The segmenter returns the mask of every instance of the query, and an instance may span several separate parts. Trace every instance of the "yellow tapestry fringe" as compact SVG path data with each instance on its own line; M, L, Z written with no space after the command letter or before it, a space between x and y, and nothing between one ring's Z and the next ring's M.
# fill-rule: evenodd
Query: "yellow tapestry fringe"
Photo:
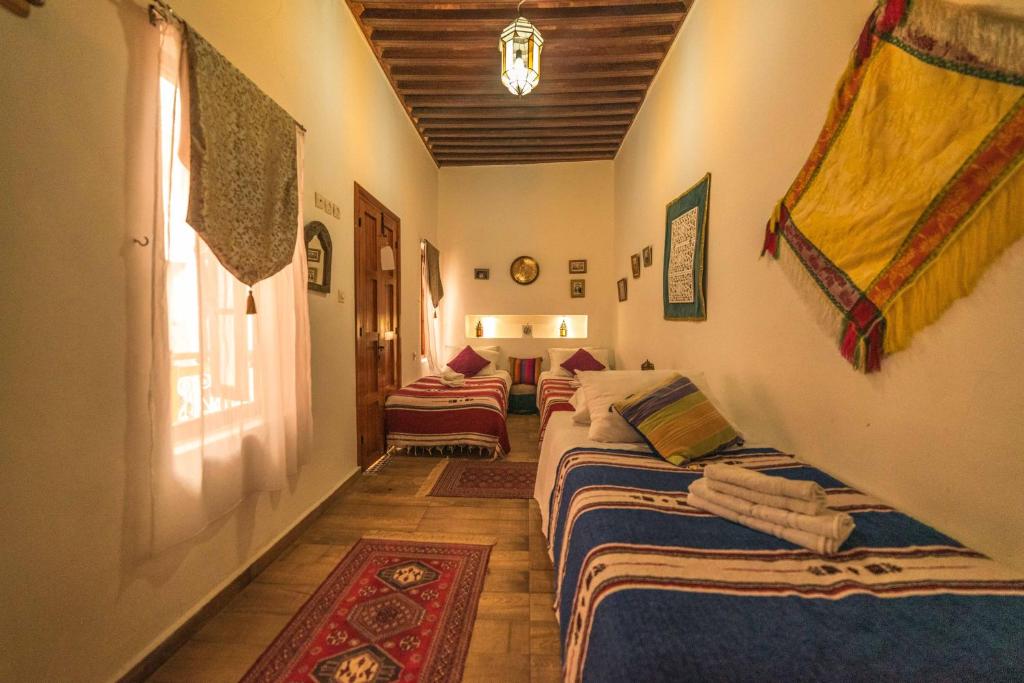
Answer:
M900 292L883 312L887 321L884 349L886 355L908 348L913 334L934 322L958 299L970 294L987 269L1007 248L1024 235L1024 185L1024 169L1019 165L1004 178L1000 185L993 188L983 204L979 205L957 235L950 239L941 252Z

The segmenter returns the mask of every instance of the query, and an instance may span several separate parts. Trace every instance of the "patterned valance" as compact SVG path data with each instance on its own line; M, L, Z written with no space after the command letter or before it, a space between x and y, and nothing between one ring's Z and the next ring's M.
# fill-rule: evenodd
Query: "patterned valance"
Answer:
M879 369L884 356L906 348L915 333L939 318L956 299L968 295L989 264L1024 233L1024 30L1024 22L979 8L958 6L943 0L890 0L880 3L867 24L835 94L825 126L807 162L770 219L763 249L773 254L820 311L846 360L867 373Z
M296 122L190 26L184 29L188 61L191 176L187 222L199 234L226 269L249 286L275 274L291 262L297 240L298 200Z

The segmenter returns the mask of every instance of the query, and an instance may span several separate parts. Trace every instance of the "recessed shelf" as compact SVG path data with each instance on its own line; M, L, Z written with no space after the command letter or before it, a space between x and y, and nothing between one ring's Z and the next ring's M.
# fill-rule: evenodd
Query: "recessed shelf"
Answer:
M477 338L477 322L481 323L483 334L481 338L490 339L585 339L588 335L588 315L533 314L509 315L493 314L471 314L465 316L465 332L467 338ZM564 320L566 327L566 333L564 337L559 333ZM532 334L525 334L523 329L527 325L532 327Z

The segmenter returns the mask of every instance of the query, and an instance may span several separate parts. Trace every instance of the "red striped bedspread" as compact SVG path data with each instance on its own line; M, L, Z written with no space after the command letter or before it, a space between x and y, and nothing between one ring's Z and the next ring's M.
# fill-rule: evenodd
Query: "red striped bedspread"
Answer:
M576 390L572 385L574 380L568 377L552 376L545 372L540 378L538 392L538 406L540 410L541 420L539 435L539 441L543 441L548 421L554 412L575 410L569 402Z
M466 378L464 386L455 388L444 385L438 376L426 376L388 396L385 406L385 417L388 446L397 448L451 446L470 446L491 449L500 449L500 453L508 453L510 449L506 420L508 401L508 385L500 376L493 375L480 378Z

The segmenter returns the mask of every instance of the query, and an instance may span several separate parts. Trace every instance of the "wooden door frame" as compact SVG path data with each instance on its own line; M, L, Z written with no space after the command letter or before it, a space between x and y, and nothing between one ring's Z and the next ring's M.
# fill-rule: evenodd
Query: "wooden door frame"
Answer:
M353 291L353 315L354 355L355 367L358 368L360 343L358 320L358 313L360 286L355 256L358 252L357 241L361 225L360 200L364 199L380 208L382 213L394 220L396 226L395 233L395 287L396 291L395 316L397 350L395 356L395 367L397 386L401 386L403 381L402 368L402 342L401 303L401 219L381 202L357 182L354 182L353 207L353 254L354 258ZM357 410L359 398L358 374L357 372L354 393ZM357 434L356 442L357 448L357 464L362 468L362 464L358 462L360 454Z

